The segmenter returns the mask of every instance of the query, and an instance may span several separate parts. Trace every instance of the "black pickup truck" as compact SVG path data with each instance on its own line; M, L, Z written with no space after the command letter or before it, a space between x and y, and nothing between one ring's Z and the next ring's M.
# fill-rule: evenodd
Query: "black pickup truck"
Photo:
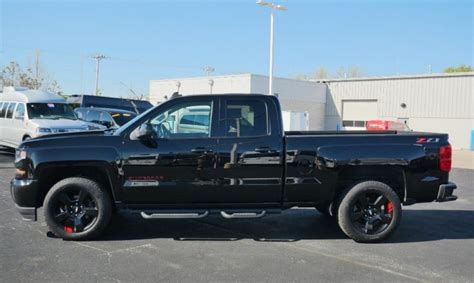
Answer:
M45 219L51 231L62 239L77 240L88 239L98 236L106 227L114 212L121 210L139 212L144 219L183 218L201 218L217 213L226 219L257 218L295 207L313 207L337 221L345 234L358 242L372 242L385 239L395 230L401 220L401 206L422 202L456 200L453 191L457 186L448 180L451 167L451 148L446 134L407 132L283 132L280 104L275 96L228 94L223 95L199 95L174 98L151 109L116 130L97 132L58 134L25 141L17 150L15 163L16 172L11 184L11 194L19 211L26 220L37 220L37 208L44 206Z

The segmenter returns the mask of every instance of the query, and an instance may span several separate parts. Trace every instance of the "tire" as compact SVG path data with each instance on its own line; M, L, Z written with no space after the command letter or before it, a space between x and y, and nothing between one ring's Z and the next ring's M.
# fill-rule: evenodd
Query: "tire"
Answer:
M357 242L368 243L382 241L391 235L396 229L400 223L402 211L400 200L398 196L392 188L382 182L374 181L366 181L357 184L343 192L337 211L337 218L339 226L346 235Z
M27 141L31 139L31 137L27 135L25 136L24 136L22 141Z
M44 213L46 222L51 232L56 236L65 240L87 240L99 236L108 225L110 221L113 210L112 202L108 192L103 189L99 184L89 179L80 177L70 177L62 180L55 184L47 194L44 203Z

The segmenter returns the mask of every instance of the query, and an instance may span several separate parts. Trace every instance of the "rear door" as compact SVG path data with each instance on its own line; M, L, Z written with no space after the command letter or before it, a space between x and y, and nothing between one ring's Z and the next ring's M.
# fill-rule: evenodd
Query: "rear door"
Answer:
M282 180L283 140L281 130L280 119L270 119L271 113L274 117L278 107L270 100L263 97L248 95L250 96L230 96L221 98L220 121L220 133L217 172L221 189L214 197L216 201L235 203L280 203L282 195Z
M12 138L14 142L18 144L22 142L24 137L27 132L25 128L25 104L23 103L18 103L15 110L14 115L12 122Z
M6 109L6 113L4 123L4 130L2 134L4 137L7 143L14 147L16 147L19 143L19 142L15 140L15 136L16 128L15 130L13 115L14 117L14 111L17 103L15 102L10 102L7 108Z

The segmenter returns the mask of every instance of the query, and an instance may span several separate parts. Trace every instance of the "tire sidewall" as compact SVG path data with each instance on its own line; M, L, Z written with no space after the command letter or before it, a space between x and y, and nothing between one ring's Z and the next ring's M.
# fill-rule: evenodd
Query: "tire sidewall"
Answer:
M51 232L56 235L56 236L66 240L83 240L90 239L99 235L107 226L110 220L112 212L112 207L110 198L108 193L101 188L96 182L85 178L75 177L62 180L54 185L47 194L44 203L44 213L46 222ZM83 190L92 196L98 208L98 214L97 218L90 228L86 231L75 233L67 233L62 225L54 221L55 207L59 193L78 188Z
M338 214L337 214L339 226L347 236L358 242L375 242L383 240L390 236L395 230L399 224L401 219L402 211L400 200L398 196L391 187L384 183L376 181L366 181L357 184L345 192L338 208ZM376 234L366 234L356 228L352 222L350 217L351 213L351 209L358 195L367 192L375 192L380 193L392 202L393 208L392 220L387 228L381 232Z

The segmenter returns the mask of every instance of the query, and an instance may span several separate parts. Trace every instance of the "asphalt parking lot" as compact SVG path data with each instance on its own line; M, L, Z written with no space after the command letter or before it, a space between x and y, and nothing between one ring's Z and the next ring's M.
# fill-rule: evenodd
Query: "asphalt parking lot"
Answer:
M43 220L41 209L39 222L24 222L15 210L9 191L9 181L13 173L11 154L0 153L0 282L39 281L57 282L61 281L146 282L152 281L207 282L233 281L238 282L338 281L377 282L386 281L471 282L474 277L474 171L466 169L453 169L451 178L459 187L456 193L460 198L454 202L421 204L405 208L401 225L395 235L387 242L376 244L358 244L346 238L335 223L311 209L295 209L278 216L269 216L259 220L225 220L216 216L200 220L142 220L139 215L122 213L115 218L103 237L95 241L81 242L67 242L50 236Z

